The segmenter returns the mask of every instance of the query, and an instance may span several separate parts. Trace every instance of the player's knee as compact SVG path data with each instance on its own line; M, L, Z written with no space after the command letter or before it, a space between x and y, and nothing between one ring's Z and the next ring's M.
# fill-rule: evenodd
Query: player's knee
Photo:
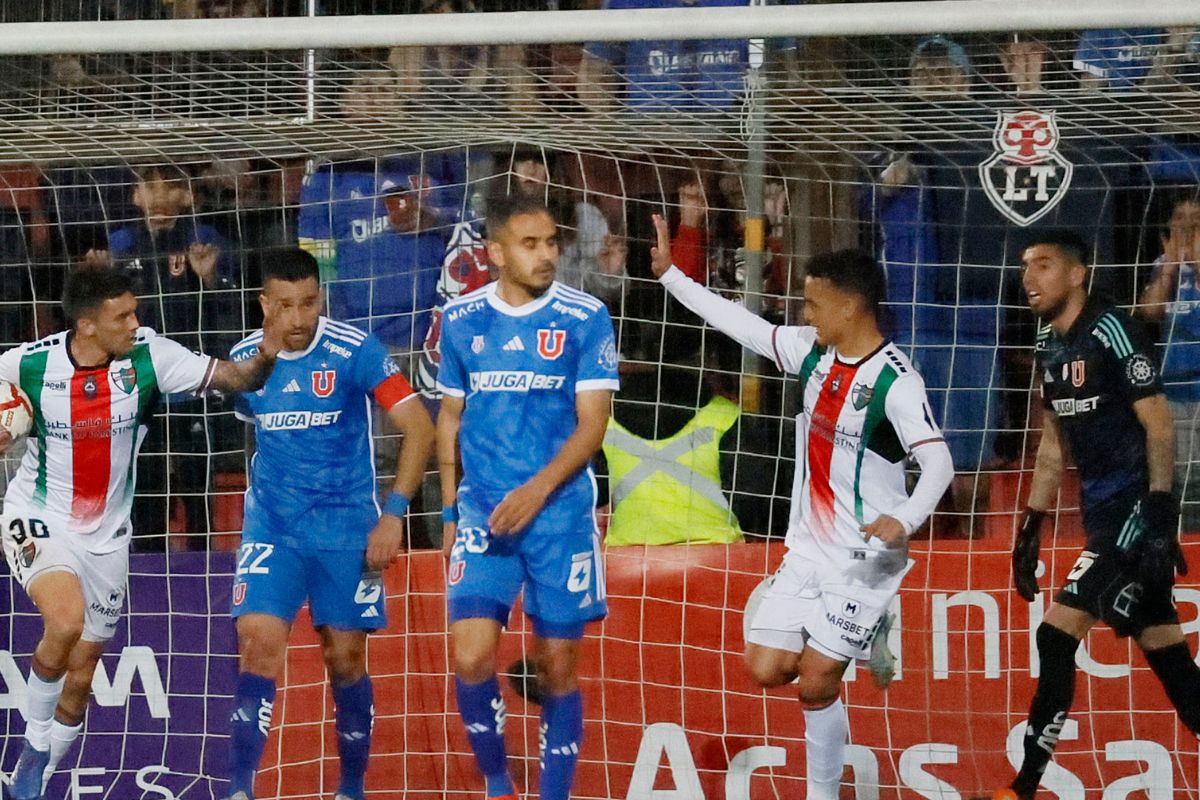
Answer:
M365 642L362 646L357 643L341 643L336 646L326 647L323 654L326 669L331 681L337 684L347 684L355 682L365 674Z
M840 680L831 684L828 680L814 680L806 681L802 679L799 688L799 698L804 709L817 710L828 706L840 697Z
M562 695L574 691L578 685L575 663L574 659L550 656L539 659L537 667L539 682L544 691L554 695Z
M495 674L495 653L489 649L466 647L457 647L454 655L455 671L458 676L468 683L478 683L488 679Z
M763 688L775 688L791 682L797 677L794 661L781 661L778 657L766 656L758 648L750 647L745 654L745 662L748 674L755 684Z
M747 660L747 667L750 677L757 685L763 688L773 688L784 685L795 679L795 674L783 669L777 664L751 660Z
M47 614L44 621L44 638L54 649L68 651L81 639L84 629L84 621L81 609L76 613L69 609L65 609L60 613Z
M286 655L289 626L267 615L246 615L238 619L237 628L239 655L239 665L242 672L250 673L271 679L277 679L282 671Z

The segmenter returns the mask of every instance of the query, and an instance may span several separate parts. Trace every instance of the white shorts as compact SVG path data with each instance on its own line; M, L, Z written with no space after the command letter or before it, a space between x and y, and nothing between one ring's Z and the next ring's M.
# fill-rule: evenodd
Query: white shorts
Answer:
M763 646L798 653L809 645L828 657L844 662L867 659L878 624L898 590L911 562L894 574L868 584L848 579L825 562L808 558L789 550L775 574L765 579L747 603L748 630L745 641Z
M79 578L85 602L83 640L91 642L106 642L114 636L120 619L125 598L128 573L128 546L103 554L92 553L81 547L71 534L55 534L38 520L22 516L0 515L0 525L4 554L10 570L27 594L32 583L42 574L53 572L68 572Z

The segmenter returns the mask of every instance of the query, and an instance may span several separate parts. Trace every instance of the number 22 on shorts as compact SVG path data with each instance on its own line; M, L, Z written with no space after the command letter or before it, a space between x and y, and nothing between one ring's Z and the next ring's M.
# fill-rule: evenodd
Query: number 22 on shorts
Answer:
M249 574L269 574L269 568L265 563L274 550L274 545L267 543L247 543L240 546L236 575L241 576Z

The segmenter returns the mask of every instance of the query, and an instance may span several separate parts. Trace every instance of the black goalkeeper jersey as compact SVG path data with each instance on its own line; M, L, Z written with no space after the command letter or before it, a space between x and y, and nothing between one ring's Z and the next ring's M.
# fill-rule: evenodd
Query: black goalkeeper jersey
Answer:
M1089 298L1079 317L1065 335L1059 335L1047 325L1039 329L1036 347L1036 362L1042 378L1043 407L1055 413L1081 479L1084 509L1092 508L1125 489L1148 486L1146 434L1132 407L1137 400L1163 392L1153 344L1139 323L1107 301Z

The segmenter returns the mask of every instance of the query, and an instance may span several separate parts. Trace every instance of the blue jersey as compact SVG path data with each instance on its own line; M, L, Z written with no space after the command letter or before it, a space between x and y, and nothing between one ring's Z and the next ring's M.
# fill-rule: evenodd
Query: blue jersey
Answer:
M413 393L379 339L355 327L322 316L312 343L304 352L282 352L266 385L259 392L239 394L234 409L240 419L255 424L256 450L251 469L248 509L270 518L271 524L247 523L246 534L252 542L264 537L273 541L321 549L361 549L370 530L361 524L312 525L314 515L337 519L337 509L345 509L344 519L362 520L366 514L378 518L370 409L372 395L383 408L389 408ZM261 329L243 340L232 350L232 360L241 361L254 357L262 337Z
M648 111L725 109L733 105L743 91L743 78L747 64L747 39L679 40L664 39L651 41L632 41L624 43L590 43L586 48L589 53L608 62L621 72L627 84L626 101L631 107ZM634 9L747 6L747 0L613 0L606 0L605 9Z
M1107 89L1134 89L1148 72L1154 57L1159 53L1164 41L1164 30L1155 28L1135 29L1097 29L1084 31L1080 37L1073 61L1073 68L1107 81Z
M1168 399L1178 402L1200 402L1200 284L1197 279L1200 267L1197 263L1185 263L1179 266L1174 298L1168 303L1166 319L1161 327L1164 344L1162 378ZM1160 259L1155 265L1151 280L1157 280L1162 267Z
M428 313L437 300L436 287L450 226L460 213L465 182L465 159L430 155L423 158L392 159L376 162L325 165L306 177L301 191L298 230L301 246L318 256L328 270L327 292L333 316L366 327L386 343L410 350L420 348L428 325ZM409 232L398 230L390 218L388 203L393 194L426 190L424 221L433 227Z
M547 465L577 427L575 400L577 391L617 390L617 355L611 319L604 305L592 296L555 282L540 299L514 309L497 296L497 284L490 284L446 304L442 321L441 363L437 387L446 395L466 398L459 440L464 475L459 493L488 509ZM594 489L589 470L582 470L558 488L551 501L594 503Z

